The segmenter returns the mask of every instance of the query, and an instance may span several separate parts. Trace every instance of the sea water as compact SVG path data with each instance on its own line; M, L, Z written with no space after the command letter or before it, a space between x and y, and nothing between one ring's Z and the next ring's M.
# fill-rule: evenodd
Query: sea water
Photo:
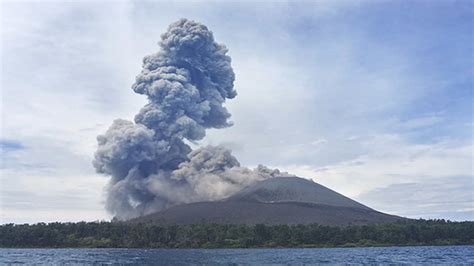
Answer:
M94 249L83 248L79 249L0 249L0 264L98 264L135 264L139 265L160 264L207 264L300 264L319 264L323 263L338 264L430 264L474 264L474 246L424 246L422 247L386 247L352 248L299 248L251 249Z

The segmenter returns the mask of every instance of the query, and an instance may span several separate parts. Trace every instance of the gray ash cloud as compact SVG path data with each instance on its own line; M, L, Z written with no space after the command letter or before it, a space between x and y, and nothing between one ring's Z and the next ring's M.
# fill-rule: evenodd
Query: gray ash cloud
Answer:
M204 25L187 19L182 19L169 26L168 31L161 36L160 49L157 53L144 57L143 68L132 87L135 92L147 96L148 102L135 117L134 122L120 119L115 120L106 133L97 137L98 145L93 164L97 172L111 176L107 189L106 209L118 219L127 219L155 212L176 204L221 199L256 181L279 175L279 171L260 166L252 170L241 166L236 158L226 148L207 146L193 151L185 141L197 141L203 139L208 128L224 128L232 125L228 120L231 115L223 105L227 99L233 99L237 94L233 85L235 77L227 51L225 46L216 42L211 31Z

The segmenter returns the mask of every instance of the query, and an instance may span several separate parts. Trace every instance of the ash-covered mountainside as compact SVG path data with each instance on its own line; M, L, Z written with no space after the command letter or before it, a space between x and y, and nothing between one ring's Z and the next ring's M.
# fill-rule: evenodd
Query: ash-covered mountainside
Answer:
M325 225L369 224L376 223L392 222L404 218L383 213L373 210L366 206L312 181L296 177L275 177L258 182L243 189L227 199L211 202L201 202L179 205L148 215L131 220L131 222L154 222L168 224L187 224L203 222L210 223L237 224L307 224L314 223Z
M265 203L292 202L312 203L333 206L357 208L367 209L370 210L370 208L340 194L313 181L301 178L289 177L278 177L259 182L252 186L246 188L227 199L233 201L253 201Z

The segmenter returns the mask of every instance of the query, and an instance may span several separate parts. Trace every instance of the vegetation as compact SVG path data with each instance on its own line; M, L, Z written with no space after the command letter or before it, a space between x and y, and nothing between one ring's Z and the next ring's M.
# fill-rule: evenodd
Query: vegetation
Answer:
M41 223L30 225L5 224L0 226L0 247L19 248L42 247L56 248L63 247L109 247L144 248L236 248L259 247L315 247L360 246L415 245L445 245L474 244L474 222L453 222L442 220L410 220L395 223L338 227L321 226L316 224L306 225L267 225L259 224L254 226L244 225L206 224L182 225L138 224L110 222L48 223Z

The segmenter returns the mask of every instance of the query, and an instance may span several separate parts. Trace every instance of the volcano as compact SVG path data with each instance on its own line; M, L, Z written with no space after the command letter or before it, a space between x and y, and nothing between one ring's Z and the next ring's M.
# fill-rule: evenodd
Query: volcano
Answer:
M401 217L379 212L315 182L297 177L274 177L255 183L227 198L219 201L190 203L174 206L159 212L129 220L134 223L151 222L166 224L182 224L205 223L232 224L316 224L333 226L369 224L392 222L405 219Z

